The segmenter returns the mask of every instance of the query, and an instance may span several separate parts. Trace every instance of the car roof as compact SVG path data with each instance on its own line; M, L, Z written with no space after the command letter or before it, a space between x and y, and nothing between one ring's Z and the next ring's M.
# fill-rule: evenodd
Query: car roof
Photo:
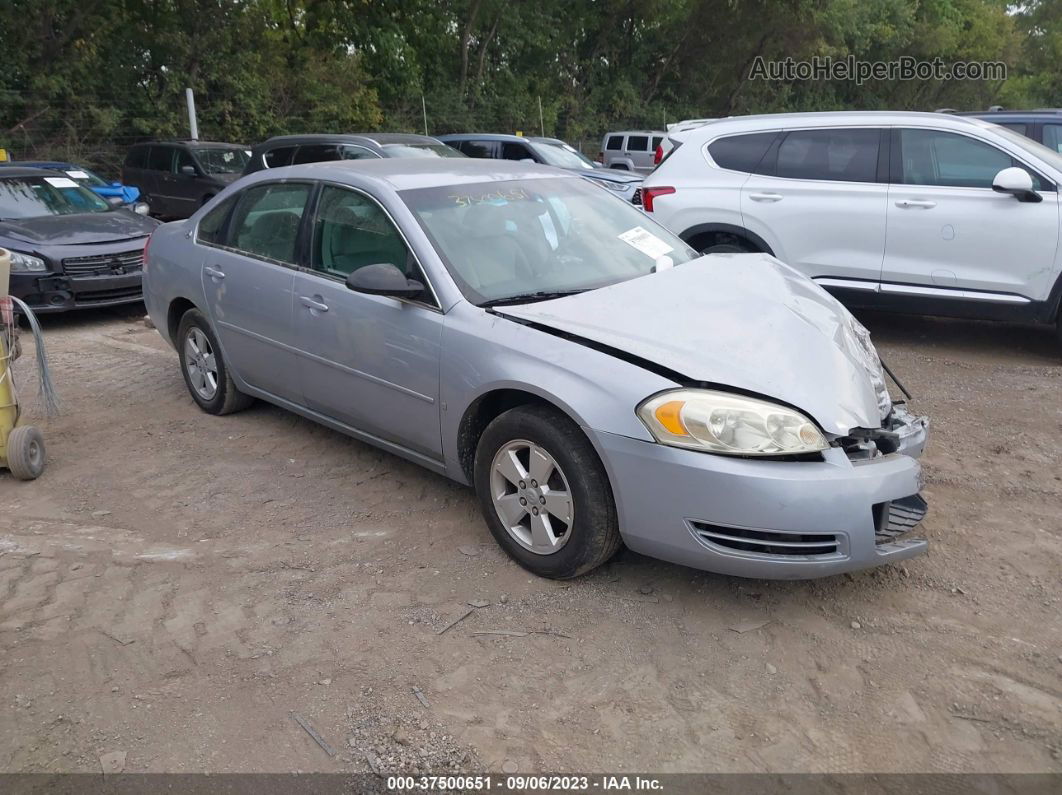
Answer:
M258 145L258 148L286 143L294 144L307 143L325 143L329 142L344 143L361 143L368 142L383 146L394 144L435 144L439 143L438 139L417 134L399 133L312 133L275 136Z
M996 118L1005 118L1009 119L1022 118L1057 118L1062 115L1062 109L1037 109L1033 110L969 111L955 112L950 115L979 118L985 120Z
M31 176L41 176L54 177L51 169L20 166L5 166L0 172L0 178L13 178Z
M644 134L653 135L666 135L666 131L641 129L643 130L631 130L611 131L606 133L606 136L621 135L640 135Z
M439 140L444 142L451 141L457 141L476 140L498 142L515 142L535 140L529 137L510 134L482 133L462 133L458 134L450 134L439 136Z
M16 167L38 169L76 169L81 168L71 163L62 161L12 161L5 163L0 163L4 168Z
M242 149L246 149L251 148L243 144L203 140L181 139L174 139L172 140L162 140L141 142L134 144L131 148L143 147L147 146L156 145L186 146L205 147L224 147Z
M369 160L329 161L271 169L256 173L269 175L274 178L291 179L299 177L343 181L351 175L365 176L386 184L398 191L411 189L527 179L554 178L582 179L577 174L552 167L516 161L468 158L382 158Z
M819 112L768 114L729 117L715 120L690 130L670 135L671 139L685 142L701 139L713 138L723 133L807 127L854 126L865 125L882 126L911 124L935 127L950 127L955 129L984 128L988 123L978 118L957 116L953 114L929 112L905 111L831 111Z

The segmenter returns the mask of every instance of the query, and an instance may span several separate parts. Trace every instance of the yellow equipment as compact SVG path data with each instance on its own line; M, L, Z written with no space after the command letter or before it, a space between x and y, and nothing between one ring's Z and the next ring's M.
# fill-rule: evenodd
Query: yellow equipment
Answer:
M32 312L22 301L9 295L10 253L0 248L0 466L6 466L15 477L24 480L35 479L42 473L45 463L45 448L42 434L38 428L28 425L18 425L21 412L14 381L13 364L19 353L17 320L14 312L16 305L25 315L35 336L41 392L46 414L51 415L56 411L55 393L51 383L40 326Z

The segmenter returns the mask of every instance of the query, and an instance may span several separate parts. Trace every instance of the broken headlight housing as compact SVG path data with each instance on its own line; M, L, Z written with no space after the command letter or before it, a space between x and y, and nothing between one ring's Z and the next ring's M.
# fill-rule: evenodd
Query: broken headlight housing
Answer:
M722 454L750 456L798 455L818 452L829 448L829 443L814 422L796 410L764 400L708 389L676 389L659 394L642 403L637 410L639 417L660 444Z
M881 360L871 339L870 333L851 313L847 313L846 321L843 327L844 341L848 350L858 363L862 365L869 378L875 394L880 418L884 419L890 412L892 405Z

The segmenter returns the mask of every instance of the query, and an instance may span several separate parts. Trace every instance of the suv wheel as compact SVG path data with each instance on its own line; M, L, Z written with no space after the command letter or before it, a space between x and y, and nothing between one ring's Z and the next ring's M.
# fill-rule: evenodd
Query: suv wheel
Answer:
M486 427L478 443L474 465L474 484L485 520L498 544L520 565L539 576L560 579L576 577L606 562L618 549L621 542L612 490L603 466L582 430L564 414L545 406L521 406L501 414Z
M183 316L178 328L177 347L182 373L191 396L203 411L216 415L224 415L245 408L253 402L253 398L239 391L230 376L215 334L206 318L199 310L190 309Z

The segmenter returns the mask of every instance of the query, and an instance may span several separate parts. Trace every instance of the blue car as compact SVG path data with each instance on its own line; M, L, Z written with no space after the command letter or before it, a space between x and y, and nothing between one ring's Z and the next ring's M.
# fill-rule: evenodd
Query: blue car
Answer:
M113 205L127 206L141 214L148 214L148 205L138 201L141 193L137 187L127 186L118 181L108 182L90 170L71 163L47 161L19 161L1 164L5 166L12 166L24 168L36 168L60 172L82 186L89 189Z

